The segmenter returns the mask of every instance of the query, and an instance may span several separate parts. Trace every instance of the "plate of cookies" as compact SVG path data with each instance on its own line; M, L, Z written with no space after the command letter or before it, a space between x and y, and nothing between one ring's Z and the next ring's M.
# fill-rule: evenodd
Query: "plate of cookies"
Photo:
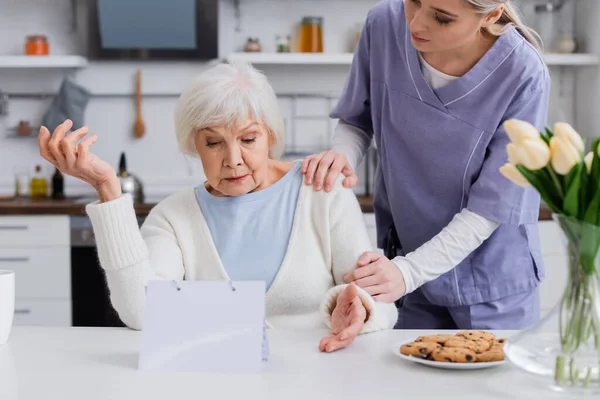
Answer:
M434 367L446 369L465 369L469 370L491 368L505 363L503 348L506 338L497 338L492 332L469 330L459 332L455 334L437 334L417 337L415 340L396 345L393 350L396 355L406 360Z

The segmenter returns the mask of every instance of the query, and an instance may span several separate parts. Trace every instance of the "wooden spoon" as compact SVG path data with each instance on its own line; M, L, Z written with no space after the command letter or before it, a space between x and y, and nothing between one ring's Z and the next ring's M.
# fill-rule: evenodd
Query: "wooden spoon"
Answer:
M135 137L140 138L144 137L145 131L145 125L141 113L141 71L138 70L136 74L136 119L134 129Z

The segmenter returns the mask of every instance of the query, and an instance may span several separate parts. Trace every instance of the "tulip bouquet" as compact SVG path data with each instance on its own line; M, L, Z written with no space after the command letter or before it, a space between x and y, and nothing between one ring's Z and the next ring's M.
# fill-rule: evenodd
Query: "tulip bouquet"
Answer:
M587 388L591 381L600 384L600 280L598 272L598 256L600 249L600 138L594 141L591 152L584 156L585 145L581 136L567 123L557 123L552 131L540 132L529 123L517 120L508 120L504 126L511 141L507 146L508 163L501 167L499 172L519 186L533 186L550 209L566 238L569 266L568 281L561 301L557 308L560 339L560 351L555 360L554 378L556 385ZM588 361L593 354L593 362ZM585 358L584 364L578 362Z

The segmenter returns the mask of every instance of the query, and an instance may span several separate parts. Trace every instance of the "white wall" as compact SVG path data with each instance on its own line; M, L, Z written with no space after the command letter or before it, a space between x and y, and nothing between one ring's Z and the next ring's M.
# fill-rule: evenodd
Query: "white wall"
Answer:
M207 66L202 63L157 62L147 63L115 62L94 62L87 68L76 73L75 80L99 97L92 97L86 111L86 123L100 139L94 147L96 153L116 166L121 151L126 151L130 170L142 177L148 193L163 195L185 186L197 184L204 177L198 160L184 158L178 151L174 136L172 113L178 94L186 82ZM220 56L239 50L248 36L259 37L265 51L272 51L276 34L293 34L303 15L319 15L325 18L325 52L347 52L357 24L361 23L374 0L240 0L240 20L236 19L232 0L222 0ZM302 147L326 147L328 135L333 124L326 117L344 83L349 68L342 66L296 66L274 67L263 68L277 93L282 95L281 104L290 129L294 128L298 135L297 144ZM48 35L52 52L56 54L77 53L77 41L73 32L69 0L0 0L0 54L20 54L25 35L36 32ZM15 126L19 120L29 120L34 124L38 123L51 99L12 99L8 118L0 118L0 194L12 192L14 165L33 167L37 162L43 164L48 174L52 174L51 166L40 159L34 139L5 139L7 128ZM44 71L0 71L0 90L13 93L52 93L56 91L63 77L60 72ZM553 70L557 84L553 86L551 120L572 120L575 113L572 87L574 78L570 70ZM143 114L147 130L145 139L133 139L134 101L132 96L135 72L142 70ZM86 186L68 178L65 191L71 195L90 191ZM314 98L294 100L291 96L299 94L319 94ZM305 118L292 121L294 110ZM525 3L527 15L532 3Z
M599 111L600 99L600 68L585 68L578 74L576 82L577 100L575 105L576 111L576 119L579 131L589 137L594 138L600 136L600 115ZM600 1L594 0L577 0L577 8L576 23L578 36L585 39L582 44L587 51L596 54L600 54L600 25L599 21L600 13Z

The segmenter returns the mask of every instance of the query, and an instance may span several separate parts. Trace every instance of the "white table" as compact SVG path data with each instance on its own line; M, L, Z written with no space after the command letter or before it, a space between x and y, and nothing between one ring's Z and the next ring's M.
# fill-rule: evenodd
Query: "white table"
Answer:
M138 349L142 333L126 329L110 328L65 328L15 327L7 345L0 346L0 400L62 399L67 400L126 399L130 400L229 399L251 400L328 399L361 400L392 399L396 400L419 399L540 399L565 398L544 387L543 383L509 364L488 370L468 371L453 371L437 369L408 362L393 355L392 350L394 344L412 339L426 332L414 331L387 331L361 336L348 348L330 355L318 352L318 341L327 331L269 331L271 358L261 374L233 375L146 372L137 370ZM510 336L510 332L498 332L503 336Z

